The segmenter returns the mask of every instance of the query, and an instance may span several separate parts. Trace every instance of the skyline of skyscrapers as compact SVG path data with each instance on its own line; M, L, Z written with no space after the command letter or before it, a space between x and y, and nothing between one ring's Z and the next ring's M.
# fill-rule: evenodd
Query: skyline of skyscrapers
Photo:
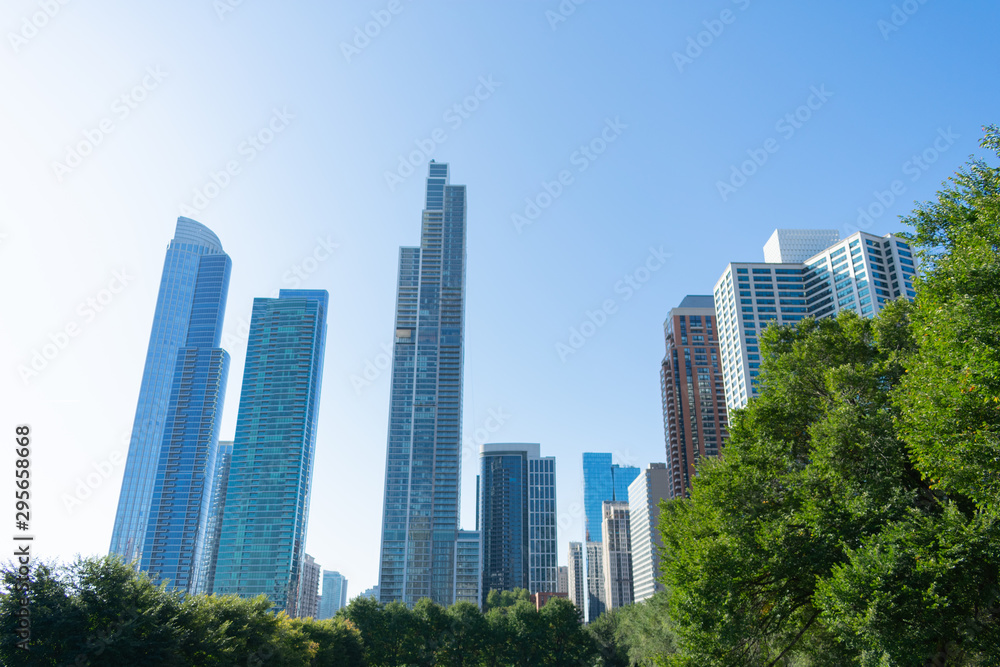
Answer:
M669 313L664 325L664 333L666 353L661 365L660 378L667 465L672 498L686 495L698 461L705 456L717 456L727 436L728 416L720 366L714 300L712 296L688 295Z
M327 326L328 294L325 290L280 290L278 298L256 298L253 304L246 360L218 552L213 592L221 594L268 595L277 609L296 617L306 536Z
M466 186L449 184L449 165L430 161L419 247L400 247L385 475L379 578L381 602L401 601L410 606L425 597L444 606L454 602L456 554L459 525L464 346L466 252Z
M201 223L179 216L173 238L167 246L109 551L129 561L144 562L144 546L165 433L169 422L170 463L171 477L161 495L185 494L185 486L193 484L192 492L198 494L206 464L202 455L213 449L219 437L218 422L223 396L212 396L212 389L224 393L229 356L219 348L232 263L215 234ZM153 530L159 542L155 561L175 578L182 567L193 568L188 547L194 547L195 536L185 536L182 550L178 536L184 516L158 504L156 520L163 522ZM186 482L177 471L181 461L188 467ZM178 368L178 353L185 347L184 358ZM188 428L184 422L189 419L199 423ZM191 397L201 406L186 404ZM179 499L187 506L188 497Z
M532 594L566 591L591 621L608 609L649 598L662 587L658 582L658 500L685 496L699 459L721 454L730 409L743 406L754 394L760 359L756 336L769 324L793 324L807 317L826 318L848 309L872 318L893 298L913 299L916 265L908 243L890 233L882 237L859 231L842 240L835 230L776 229L764 247L764 262L730 262L710 295L687 295L663 324L667 352L661 364L661 388L668 461L642 470L613 464L609 453L583 453L584 541L570 543L569 566L558 566L555 457L541 457L538 443L496 443L483 446L477 489L477 531L459 529L466 250L466 186L450 186L448 164L429 164L420 247L400 247L379 581L380 599L412 604L425 596L445 606L459 600L483 604L488 591L526 587ZM202 224L181 216L167 249L112 540L112 553L133 554L141 568L182 591L270 595L276 608L298 616L320 616L319 566L304 552L329 299L324 290L282 290L277 299L255 299L234 443L219 442L219 424L226 391L229 355L219 347L232 263L216 236ZM346 578L341 577L339 600L330 599L330 608L346 602Z

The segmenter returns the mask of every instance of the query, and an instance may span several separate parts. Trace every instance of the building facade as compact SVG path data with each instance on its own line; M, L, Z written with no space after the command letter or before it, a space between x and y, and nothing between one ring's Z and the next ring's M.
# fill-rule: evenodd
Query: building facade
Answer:
M348 579L338 572L324 570L323 575L318 620L333 618L337 611L347 605L347 593Z
M569 591L568 566L559 566L557 575L558 579L557 588L557 592L564 593L568 595Z
M716 284L714 293L727 406L730 411L744 406L755 394L760 365L759 333L770 324L793 324L808 316L819 318L833 317L843 310L851 310L865 317L875 317L891 299L915 299L913 282L917 269L909 244L892 234L881 237L863 232L858 232L823 249L801 245L788 254L775 242L765 258L781 261L729 263ZM808 250L815 250L803 261L796 261ZM824 241L818 235L812 240L816 245ZM787 233L798 230L776 230L775 234Z
M555 592L558 585L555 467L555 457L541 457L539 443L497 443L482 445L480 450L479 501L479 523L482 536L482 587L483 603L490 590L511 590L524 587L530 593Z
M466 253L466 186L450 185L448 164L430 162L420 246L400 248L383 513L379 581L381 601L401 601L410 606L425 596L442 605L450 605L454 599L456 546L459 528Z
M328 293L324 290L280 290L279 297L254 299L248 342L248 347L220 537L213 592L220 594L237 594L248 598L264 593L273 601L275 610L297 616L316 441L328 311Z
M319 589L321 568L315 561L314 557L304 553L302 565L301 590L296 612L299 618L318 618L320 602Z
M705 456L718 456L729 432L723 379L719 359L720 354L715 319L714 298L710 296L687 295L679 306L671 310L664 324L666 354L661 364L661 391L668 471L672 498L686 495L698 461Z
M641 602L652 597L655 593L664 589L663 585L659 582L659 550L662 546L662 539L659 531L660 501L672 497L669 472L665 463L651 463L648 468L640 473L629 487L629 515L631 546L633 597L635 602Z
M605 585L605 598L606 609L613 610L633 603L633 578L629 505L628 501L605 501L602 506L603 523L602 560Z
M172 471L179 460L192 467L186 481L174 475L164 491L186 507L205 492L199 485L218 437L217 428L228 369L228 355L219 348L232 263L214 232L194 220L179 217L174 236L167 248L111 541L110 552L132 562L151 561L144 548L168 417L172 432L166 434L172 452L169 460ZM162 564L162 575L176 580L181 568L193 569L188 549L181 550L176 542L181 515L158 506L154 533L159 541L155 561ZM203 413L195 412L198 408L178 402L182 394L200 402ZM183 428L183 419L202 421L207 421L205 427ZM217 396L210 395L210 385L223 393ZM186 350L178 368L180 349Z
M579 542L570 542L568 550L568 597L576 606L581 619L583 618L586 607L583 545Z
M612 463L612 453L583 453L584 508L587 580L587 622L595 621L606 608L602 547L603 502L608 501L627 501L629 484L639 475L640 469L633 467L622 467Z
M197 585L205 547L216 457L218 452L218 435L229 367L229 356L223 349L186 346L178 351L173 387L171 392L159 462L150 509L140 568L167 582L169 588L191 593Z
M483 595L481 581L482 571L481 548L481 531L459 531L456 552L455 591L455 602L470 602L482 608Z
M202 550L202 558L194 593L199 594L211 594L214 586L215 573L222 522L222 517L227 489L233 446L233 441L219 441L215 460L215 471L213 476L210 502L204 529L204 546Z

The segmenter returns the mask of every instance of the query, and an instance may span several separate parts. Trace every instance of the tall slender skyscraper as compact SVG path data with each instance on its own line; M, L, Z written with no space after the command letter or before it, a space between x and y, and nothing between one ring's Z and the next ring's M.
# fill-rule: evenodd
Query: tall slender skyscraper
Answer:
M466 186L450 185L448 164L430 162L420 247L400 247L391 392L387 448L379 583L382 602L401 601L410 606L425 596L444 606L454 602L456 547L459 527L466 245Z
M325 290L280 290L279 297L254 299L248 342L248 347L216 566L214 593L249 597L264 594L270 597L276 610L284 610L291 616L297 616L317 431L329 295Z
M198 474L204 475L204 455L210 452L218 438L217 417L222 408L222 394L211 396L209 384L224 393L229 356L219 348L231 267L230 258L224 252L217 236L206 227L191 219L179 217L173 238L167 248L112 536L110 551L130 561L143 561L144 547L165 432L170 424L167 440L173 451L167 463L176 464L180 459L193 466L189 480L195 485L188 490L179 476L169 482L168 494L178 493L177 500L187 508L189 491L198 495ZM178 515L173 515L170 541L175 541ZM196 373L213 375L196 378L190 372L197 367ZM191 397L202 404L198 406L186 403ZM180 362L178 356L183 347L184 353ZM203 417L208 423L202 428Z
M482 581L483 603L490 590L528 589L530 593L556 592L558 585L555 467L555 457L541 457L539 443L492 443L482 445L480 451L481 460L479 511L483 548L483 572Z
M626 501L628 497L628 487L641 471L636 467L622 467L612 463L612 453L583 453L584 506L587 570L587 616L588 622L596 620L605 610L607 605L603 567L602 542L603 502L608 501Z

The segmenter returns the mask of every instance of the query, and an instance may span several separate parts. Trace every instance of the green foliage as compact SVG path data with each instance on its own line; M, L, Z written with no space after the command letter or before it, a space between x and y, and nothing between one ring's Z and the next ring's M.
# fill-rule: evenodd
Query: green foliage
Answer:
M1000 171L977 159L953 177L951 185L939 192L937 201L923 204L906 221L916 229L912 237L920 252L924 273L918 284L917 311L914 316L914 333L920 349L907 365L907 375L896 397L901 407L900 428L912 448L915 463L937 488L970 498L982 508L996 509L1000 490ZM1000 136L996 127L989 127L982 145L1000 155Z
M530 603L530 594L528 590L523 588L516 588L509 591L490 590L487 596L485 611L500 608L505 608L512 607L521 601Z
M669 616L677 634L677 654L662 653L664 665L866 665L885 667L916 665L995 665L1000 654L1000 529L997 516L1000 470L1000 170L975 160L931 201L906 220L916 229L910 240L924 262L915 305L891 302L877 319L867 321L845 312L835 320L801 322L797 327L770 327L764 335L760 396L730 416L730 437L723 459L701 463L689 499L666 503L661 516L664 582L669 587ZM1000 154L1000 132L989 127L983 145Z
M786 649L802 641L822 643L813 596L816 581L845 559L845 550L878 531L885 522L903 516L917 492L902 442L895 436L889 391L901 374L899 355L907 344L906 303L891 306L886 317L871 321L846 312L835 320L805 320L797 327L770 327L762 338L764 357L761 396L731 416L731 435L723 459L702 464L689 501L669 502L660 520L665 544L663 567L683 650L691 659L676 658L675 664L763 665L786 655ZM832 644L827 652L839 652Z

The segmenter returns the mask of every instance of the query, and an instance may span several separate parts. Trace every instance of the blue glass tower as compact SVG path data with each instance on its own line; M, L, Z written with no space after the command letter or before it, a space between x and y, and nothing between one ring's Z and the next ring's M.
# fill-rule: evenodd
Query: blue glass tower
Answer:
M206 520L204 524L204 544L201 551L202 555L194 592L201 594L211 594L214 584L219 542L221 533L222 517L228 485L228 481L232 457L233 441L219 442L215 458L214 473L211 489L211 497Z
M328 293L324 290L280 290L278 299L258 298L254 300L249 335L248 348L221 529L213 590L216 594L236 594L247 597L265 594L273 601L275 611L285 610L291 617L297 615L314 458L325 345Z
M480 526L482 534L483 574L482 583L483 597L482 604L490 590L509 591L518 588L528 588L529 549L528 502L528 447L502 446L483 446L481 454L480 493ZM538 457L537 444L534 453Z
M586 539L589 542L602 542L602 505L604 501L628 501L628 487L641 471L635 467L621 467L617 464L612 464L612 453L583 453L583 462L584 502Z
M219 349L231 264L215 234L196 221L180 216L173 240L168 245L164 265L111 542L110 552L141 563L145 555L144 545L163 444L165 440L176 447L186 448L180 456L194 466L205 466L194 462L194 452L200 448L209 452L219 436L213 429L222 406L228 360L226 353ZM178 400L198 395L199 406L185 404L178 413ZM183 426L183 420L197 420L199 425ZM209 384L218 389L218 395L209 394ZM192 364L198 368L197 379L191 374ZM176 493L183 493L182 487L176 487ZM183 360L178 359L183 347Z
M621 467L612 463L612 453L583 453L584 504L586 549L587 557L588 621L595 621L607 607L601 549L602 535L603 505L605 501L628 501L628 487L641 471L635 467Z
M481 470L479 482L479 525L482 537L482 588L483 604L490 590L528 589L530 593L556 592L558 584L556 517L555 457L541 457L539 443L493 443L480 446Z
M455 554L459 528L466 240L466 186L449 185L449 165L431 162L429 168L420 247L400 247L390 408L388 433L379 585L382 602L401 601L411 606L425 596L440 604L450 605L454 600Z

